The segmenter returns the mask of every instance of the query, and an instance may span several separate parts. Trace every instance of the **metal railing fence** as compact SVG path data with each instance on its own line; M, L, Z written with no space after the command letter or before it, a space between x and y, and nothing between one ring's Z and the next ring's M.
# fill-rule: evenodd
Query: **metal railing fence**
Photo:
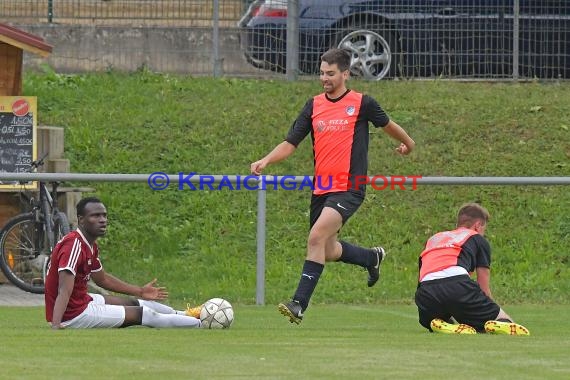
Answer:
M563 185L570 185L570 177L420 177L402 179L400 184L421 186L426 185L538 185L542 186ZM154 174L101 174L79 173L0 173L0 183L34 181L74 181L97 182L145 182L150 184ZM256 259L256 305L265 305L265 257L266 235L266 191L272 187L258 186L257 193ZM222 180L235 184L251 176L221 175L200 175L189 178L177 174L171 175L162 173L161 180L179 184L181 180L188 181L194 184L199 184L202 177L208 177L208 184L219 184ZM309 176L262 176L257 178L257 182L265 181L271 184L294 183L303 183ZM370 176L367 181L373 182L375 178L387 178L383 176Z
M31 23L48 23L72 25L102 25L149 26L158 25L211 27L212 23L214 7L212 0L1 0L0 5L0 17L18 24ZM234 26L239 19L249 3L248 0L221 0L219 6L220 20L228 26Z

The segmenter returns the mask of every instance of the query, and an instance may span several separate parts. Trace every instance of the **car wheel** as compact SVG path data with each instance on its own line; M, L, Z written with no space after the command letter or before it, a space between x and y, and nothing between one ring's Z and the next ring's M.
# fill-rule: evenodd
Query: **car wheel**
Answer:
M380 80L386 77L395 77L397 64L394 48L396 40L392 33L387 32L382 35L373 31L366 29L353 30L349 32L341 32L341 34L337 39L338 42L337 47L348 51L351 55L351 75L357 76L367 80Z

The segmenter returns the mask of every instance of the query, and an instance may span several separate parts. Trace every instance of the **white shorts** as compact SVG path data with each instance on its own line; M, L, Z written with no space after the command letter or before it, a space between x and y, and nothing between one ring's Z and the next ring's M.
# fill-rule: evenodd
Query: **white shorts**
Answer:
M93 299L88 305L86 309L79 315L72 319L61 323L62 326L69 328L108 328L121 327L125 319L125 310L124 306L106 304L103 296L99 294L96 294L88 293Z

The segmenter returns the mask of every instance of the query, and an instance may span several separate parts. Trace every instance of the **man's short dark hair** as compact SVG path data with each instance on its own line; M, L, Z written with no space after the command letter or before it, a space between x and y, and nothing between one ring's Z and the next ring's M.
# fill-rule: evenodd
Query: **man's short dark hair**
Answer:
M87 198L83 198L77 203L76 208L77 216L83 216L84 214L86 205L90 203L103 203L98 198L94 197L85 197Z
M326 52L321 56L321 61L328 63L330 65L336 64L341 72L348 70L350 67L351 56L349 52L345 50L336 48L332 48Z
M458 213L457 222L457 227L465 227L470 228L473 224L479 220L485 225L486 225L490 217L489 213L484 207L477 203L468 203L463 205L460 209Z

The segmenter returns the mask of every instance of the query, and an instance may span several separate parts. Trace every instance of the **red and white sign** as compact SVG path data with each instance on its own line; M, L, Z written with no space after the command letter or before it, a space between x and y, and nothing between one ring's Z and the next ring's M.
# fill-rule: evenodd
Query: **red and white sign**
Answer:
M26 116L28 113L30 109L30 105L27 100L23 99L18 99L13 102L12 107L12 112L17 116Z

